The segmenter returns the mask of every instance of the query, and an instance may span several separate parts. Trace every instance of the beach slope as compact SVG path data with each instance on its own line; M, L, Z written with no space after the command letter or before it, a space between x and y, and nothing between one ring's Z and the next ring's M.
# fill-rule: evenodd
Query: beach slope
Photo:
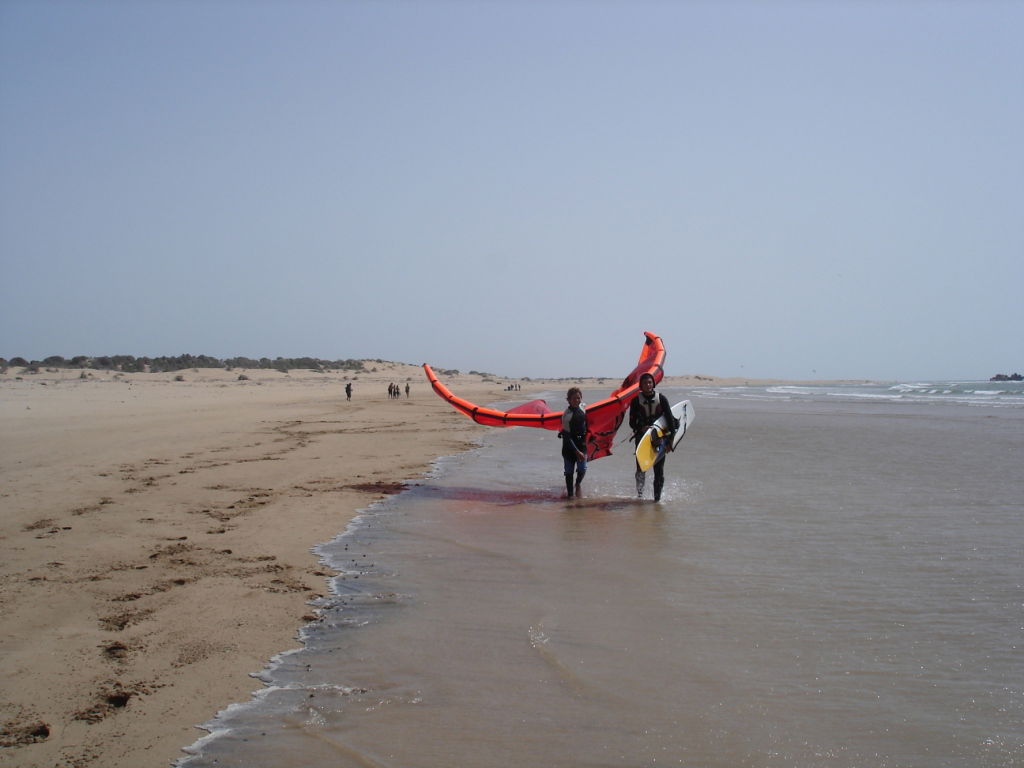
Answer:
M232 702L247 700L261 684L253 678L276 653L296 647L298 628L317 617L307 602L325 592L332 572L321 565L310 549L340 534L358 510L420 478L435 458L466 449L487 431L455 411L431 391L419 366L366 361L366 372L348 372L194 369L172 374L50 370L33 373L11 368L0 376L0 650L0 765L124 768L168 764L201 734L195 728ZM578 383L590 391L610 391L618 379L522 380L520 391L506 392L508 382L483 374L442 373L446 384L475 403L519 402ZM695 386L726 383L710 376L667 378L665 385ZM558 493L560 474L557 439L551 438L553 493ZM401 398L387 397L389 383L400 386ZM549 405L560 410L564 400L554 395ZM345 398L345 384L354 384L352 400Z
M11 371L0 378L0 542L0 655L4 659L0 700L0 765L130 767L168 764L201 734L195 727L232 702L247 699L261 684L252 678L274 654L295 646L298 627L315 617L306 602L326 591L329 576L309 549L343 531L356 511L422 475L436 457L465 449L482 430L431 393L418 367L385 363L355 379L352 401L344 393L352 373L192 370L174 374L116 374L105 372L52 371L31 375ZM502 386L466 375L458 386L484 401L500 398ZM386 397L390 381L404 388L400 399Z

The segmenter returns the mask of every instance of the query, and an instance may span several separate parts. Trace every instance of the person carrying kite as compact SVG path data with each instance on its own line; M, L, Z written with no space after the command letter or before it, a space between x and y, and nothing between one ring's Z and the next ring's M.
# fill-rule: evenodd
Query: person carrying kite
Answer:
M561 454L564 461L564 471L567 494L567 498L573 498L574 492L577 497L581 496L581 484L586 473L587 467L586 440L588 429L586 411L581 407L582 393L578 387L571 387L566 394L569 406L563 413L561 419L561 429L558 434L562 441ZM575 469L575 484L572 482Z

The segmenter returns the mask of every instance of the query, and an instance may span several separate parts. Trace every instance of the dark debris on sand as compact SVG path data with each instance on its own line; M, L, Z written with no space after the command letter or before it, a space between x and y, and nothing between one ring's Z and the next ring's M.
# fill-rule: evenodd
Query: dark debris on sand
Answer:
M388 495L392 495L400 493L405 490L406 484L402 482L375 481L344 486L350 489L360 491L371 493L379 493Z

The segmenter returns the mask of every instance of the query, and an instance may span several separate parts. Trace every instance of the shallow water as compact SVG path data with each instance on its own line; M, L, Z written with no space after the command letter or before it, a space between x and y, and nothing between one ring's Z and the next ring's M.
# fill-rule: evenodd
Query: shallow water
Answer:
M630 445L591 465L582 500L564 501L557 438L541 430L484 430L481 449L441 461L434 476L363 515L343 537L320 548L324 559L347 572L336 580L337 599L324 600L322 621L307 628L305 650L284 654L264 674L269 686L253 701L234 706L207 725L214 734L193 747L187 766L738 766L1020 766L1024 742L1024 409L833 397L791 392L785 396L668 391L671 400L693 399L698 420L668 464L665 497L660 504L634 498Z

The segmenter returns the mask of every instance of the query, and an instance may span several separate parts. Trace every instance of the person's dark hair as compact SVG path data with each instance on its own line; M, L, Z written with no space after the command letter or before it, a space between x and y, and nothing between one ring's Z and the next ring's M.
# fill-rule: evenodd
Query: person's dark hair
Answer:
M579 394L582 399L582 390L578 387L571 387L567 392L566 399L570 398L574 393Z
M642 383L645 378L650 378L655 385L656 383L654 376L650 373L643 373L639 378L639 383Z

